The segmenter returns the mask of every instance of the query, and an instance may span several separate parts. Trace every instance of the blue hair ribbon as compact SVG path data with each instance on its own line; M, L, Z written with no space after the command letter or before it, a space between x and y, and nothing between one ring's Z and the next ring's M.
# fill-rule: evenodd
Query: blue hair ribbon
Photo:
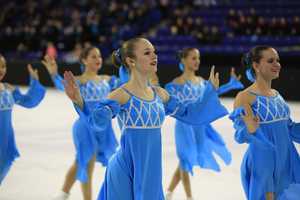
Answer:
M184 69L184 65L181 61L178 66L179 66L179 68L183 73Z

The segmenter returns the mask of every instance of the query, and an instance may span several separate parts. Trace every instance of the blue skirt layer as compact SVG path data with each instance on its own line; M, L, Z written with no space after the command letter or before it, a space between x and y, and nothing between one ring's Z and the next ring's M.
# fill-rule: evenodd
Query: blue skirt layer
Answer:
M0 91L0 185L3 180L7 174L13 163L16 158L20 156L16 145L15 140L14 133L12 125L12 116L11 114L14 104L18 104L22 106L27 108L31 108L37 106L41 101L44 97L45 93L45 88L36 80L31 78L30 83L30 87L26 94L22 94L18 88L12 91L7 89Z
M291 184L288 189L285 190L278 200L299 200L300 190L300 184Z
M261 124L260 129L255 135L251 136L250 141L249 146L244 157L241 168L241 176L244 190L248 200L265 200L265 195L268 191L274 193L276 199L283 195L282 199L288 199L287 197L291 195L296 195L292 186L294 184L299 185L300 181L300 159L295 147L291 140L287 126L288 121L280 121L267 124ZM260 142L251 138L260 138ZM300 189L298 195L296 199L300 199Z
M110 158L116 150L118 143L115 137L112 126L111 120L106 131L92 132L88 126L87 128L87 123L83 119L79 118L75 123L73 127L73 140L75 145L76 153L76 161L78 166L77 173L77 179L82 182L86 182L88 178L87 169L88 171L88 165L93 156L96 156L96 160L104 166L106 166Z
M1 115L0 122L0 128L1 126L0 135L0 184L1 184L8 172L11 167L14 160L20 156L15 142L14 132L11 123L11 110L8 110L4 111L0 111L0 117Z
M193 166L199 166L202 168L211 169L216 171L220 171L220 168L213 154L214 153L218 155L227 165L231 163L231 154L228 150L222 138L211 125L195 126L189 125L180 121L176 120L175 129L176 151L180 161L180 167L184 170L193 174Z
M162 178L161 165L161 135L159 129L128 129L124 131L121 140L121 147L115 155L111 159L107 168L105 179L98 197L98 200L153 200L163 200Z

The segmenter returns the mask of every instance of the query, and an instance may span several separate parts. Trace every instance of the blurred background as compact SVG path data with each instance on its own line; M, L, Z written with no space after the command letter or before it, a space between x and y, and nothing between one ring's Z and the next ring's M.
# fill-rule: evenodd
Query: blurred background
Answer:
M136 36L142 36L148 38L155 46L157 50L159 63L158 74L162 85L170 81L180 73L176 52L186 47L195 47L199 49L201 54L201 66L199 72L202 76L207 77L210 66L215 65L221 74L221 82L227 81L230 74L230 67L235 67L238 73L243 74L243 84L249 84L244 75L244 70L240 65L241 55L256 45L271 45L279 51L283 68L280 79L274 82L274 87L280 91L284 97L290 100L300 100L300 94L297 90L298 83L297 78L300 74L300 12L300 0L173 0L80 0L76 1L66 0L12 0L8 1L0 0L0 52L6 57L8 64L8 74L4 80L14 84L28 84L28 75L26 69L26 63L32 63L34 67L39 68L42 83L51 87L51 79L39 61L47 54L57 58L60 73L67 69L72 71L76 74L80 73L78 58L82 48L92 45L99 47L105 60L104 66L100 73L117 74L117 70L110 66L109 56L112 51L118 48L123 41ZM231 97L235 92L227 94Z

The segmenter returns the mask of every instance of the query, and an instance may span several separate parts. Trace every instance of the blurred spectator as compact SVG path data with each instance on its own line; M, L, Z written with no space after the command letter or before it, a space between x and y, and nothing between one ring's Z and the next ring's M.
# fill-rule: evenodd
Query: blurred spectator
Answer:
M298 16L294 16L293 19L291 27L291 34L295 36L295 35L298 36L300 35L300 17Z
M80 55L82 51L82 45L80 43L76 43L76 44L73 50L65 55L64 57L64 61L69 64L71 64L78 63L79 61Z
M235 10L234 9L230 9L228 12L228 14L226 18L227 20L226 19L227 24L229 27L230 28L234 30L237 30L239 23L238 25L239 18Z
M216 26L212 26L210 32L210 36L209 43L212 44L217 45L215 44L220 44L220 43L222 40L222 36L220 32L218 27Z
M255 30L255 34L259 36L262 35L266 35L268 32L268 28L264 17L258 17L258 20L257 25Z
M278 31L278 22L276 17L272 17L271 20L268 25L268 35L273 36L271 35L275 35Z
M289 29L286 19L284 17L280 17L278 27L278 31L277 35L279 36L283 36L288 34L289 33Z
M57 51L53 43L52 42L48 42L47 45L46 51L46 55L47 55L52 59L56 59L57 57Z
M249 18L250 16L254 24L256 24L258 21L258 17L257 12L255 8L250 8L249 13Z
M216 0L194 0L194 4L197 6L207 6L207 7L212 5L216 5L217 4Z

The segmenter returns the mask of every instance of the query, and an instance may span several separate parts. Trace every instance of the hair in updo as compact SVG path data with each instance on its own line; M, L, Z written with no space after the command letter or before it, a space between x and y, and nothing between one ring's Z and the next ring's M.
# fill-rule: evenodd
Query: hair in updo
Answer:
M273 48L272 47L264 45L260 45L262 46L257 46L253 48L247 53L243 55L241 62L242 66L246 67L246 75L249 81L254 82L256 78L256 75L253 68L253 62L259 63L262 57L262 52L271 48Z
M254 67L252 65L253 62L259 63L262 57L262 52L266 50L271 49L272 47L264 45L260 45L262 46L257 46L253 48L247 53L243 55L241 63L243 67L250 68Z
M127 63L126 64L126 59L127 57L131 58L135 58L136 54L135 56L134 51L136 47L136 43L145 38L136 37L138 38L133 38L128 40L122 44L121 48L120 48L117 50L113 51L112 55L111 56L112 63L115 67L119 68L122 65L129 69L129 67Z
M180 60L186 58L189 54L191 51L196 50L196 48L190 47L188 48L184 48L184 49L177 52L177 56Z
M93 49L98 49L100 51L97 47L93 46L89 46L91 47L88 47L82 50L82 51L79 57L79 61L82 65L83 63L83 59L86 59L90 53Z

